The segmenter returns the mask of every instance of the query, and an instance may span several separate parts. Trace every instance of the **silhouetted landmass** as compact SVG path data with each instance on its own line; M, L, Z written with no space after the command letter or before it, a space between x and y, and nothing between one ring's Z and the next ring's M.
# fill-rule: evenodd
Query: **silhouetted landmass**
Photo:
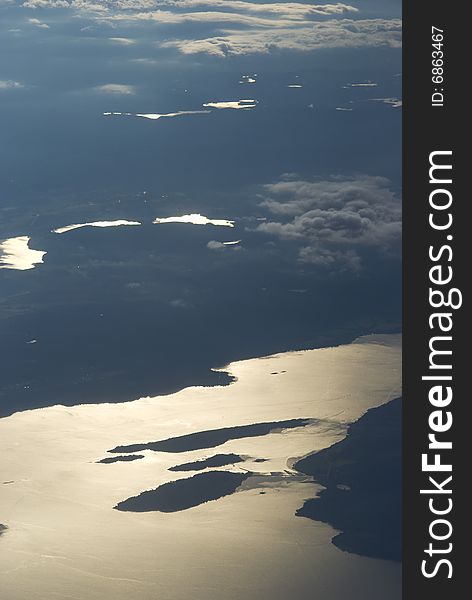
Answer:
M8 527L0 523L0 537L8 528Z
M278 430L302 427L307 425L312 421L309 419L293 419L285 421L261 423L203 431L181 436L170 438L160 441L137 444L133 444L125 446L118 446L108 452L115 453L130 453L148 450L176 453L210 448L218 446L230 440L251 437L263 436Z
M112 457L107 457L99 461L96 462L98 463L107 464L119 462L126 462L138 460L144 458L144 455L139 455L133 454L135 455L128 455Z
M399 561L401 557L401 540L402 522L401 517L402 495L401 448L401 397L383 406L369 410L364 416L350 426L346 438L333 446L304 458L294 465L296 469L311 476L325 487L318 498L307 500L302 508L297 511L297 515L328 523L342 532L333 538L333 543L342 550L362 555Z
M218 467L242 462L245 460L240 455L232 454L218 454L210 457L203 460L181 464L169 468L170 471L195 471L202 470L209 467Z
M153 490L146 491L135 497L132 497L117 504L114 508L121 511L142 512L156 511L165 512L175 512L185 510L199 505L209 501L218 499L231 494L251 475L247 473L236 473L220 471L212 471L205 473L201 473L188 478L166 483Z

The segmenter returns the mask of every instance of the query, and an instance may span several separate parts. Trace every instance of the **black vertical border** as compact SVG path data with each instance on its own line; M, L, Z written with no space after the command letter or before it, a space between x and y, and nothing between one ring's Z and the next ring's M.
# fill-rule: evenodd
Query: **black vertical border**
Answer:
M467 163L471 154L465 144L470 123L468 91L471 86L471 49L468 29L467 4L429 0L425 2L403 0L403 197L404 217L403 240L403 312L404 334L403 373L404 390L403 442L404 487L403 492L403 600L453 600L469 596L471 592L467 577L465 542L471 527L465 510L470 502L466 487L468 458L470 454L467 442L472 435L467 429L466 410L471 401L465 377L468 368L468 336L470 329L467 314L466 280L472 255L468 242L472 237L471 191L466 188L466 173L472 169ZM454 286L460 288L465 296L462 309L453 310L453 400L451 406L454 420L452 430L447 434L453 443L453 450L448 451L453 465L453 510L448 517L453 525L452 552L448 557L453 565L453 578L447 579L447 569L442 568L436 577L428 579L421 574L421 564L430 541L428 529L433 517L429 511L427 498L418 492L428 484L428 476L421 471L421 454L428 450L428 415L432 409L428 401L429 382L420 380L427 370L429 353L428 343L432 333L427 322L431 311L428 300L430 262L428 256L429 246L443 244L446 233L433 231L429 225L429 154L439 150L452 150L452 168L453 217L452 234ZM432 25L444 30L444 81L442 85L432 83ZM431 100L434 86L444 91L444 107L432 107Z

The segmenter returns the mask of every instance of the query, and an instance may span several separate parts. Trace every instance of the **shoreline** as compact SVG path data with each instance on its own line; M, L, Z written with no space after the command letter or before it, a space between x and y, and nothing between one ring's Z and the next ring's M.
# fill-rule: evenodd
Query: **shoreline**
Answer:
M316 497L306 500L296 515L330 524L337 532L331 542L340 549L351 553L401 562L401 414L402 398L396 398L385 404L370 409L348 427L345 438L325 449L310 454L293 463L293 468L301 473L312 476L315 483L321 484L324 488Z
M219 560L219 588L221 600L238 600L240 594L233 564L241 564L253 600L275 587L281 590L277 600L287 597L284 581L293 582L295 596L302 598L324 577L326 589L333 590L339 581L328 574L344 568L358 572L360 586L378 597L382 581L389 578L395 590L399 575L397 564L340 552L332 545L333 528L323 523L294 518L296 512L317 488L312 479L287 469L287 459L327 448L345 437L346 424L355 421L371 407L382 405L400 392L401 336L367 337L359 343L324 349L279 354L230 364L235 384L215 388L191 387L172 395L119 403L53 407L16 413L0 422L0 453L4 480L13 482L3 486L0 501L0 521L10 528L0 541L0 576L11 600L20 600L36 591L45 597L64 594L64 569L68 569L67 590L76 590L77 597L87 596L90 589L97 591L89 600L94 600L111 595L117 600L149 600L137 583L125 589L114 583L124 577L138 580L148 589L172 589L169 600L185 598L186 583L176 576L176 561L185 560L188 571L206 579L217 547ZM246 477L242 485L233 489L238 480L221 480L231 494L207 498L207 475L195 477L193 472L172 469L178 465L195 466L215 455L215 447L200 443L202 434L218 447L217 453L243 457L243 462L205 467L222 474L229 471ZM159 500L159 504L182 486L201 494L174 512L134 512L113 509L128 499ZM144 447L139 460L121 460L108 464L97 464L112 447ZM32 557L24 569L20 590L14 569L27 552ZM310 418L308 425L283 430L275 424ZM181 442L193 441L181 453ZM255 555L262 557L256 566L251 558ZM305 574L299 588L297 573ZM187 484L165 485L187 479ZM264 435L239 437L250 432ZM260 432L254 424L263 424Z
M191 381L165 388L165 391L153 391L137 396L132 394L113 400L108 398L101 401L74 401L66 403L57 402L51 403L40 402L37 406L26 406L22 408L5 412L0 400L0 421L20 413L58 406L71 407L116 404L125 404L145 398L162 397L168 397L191 388L214 388L231 386L236 380L230 371L231 365L248 361L269 359L274 356L303 352L332 349L352 344L359 343L370 338L380 338L385 335L401 335L402 331L400 326L379 328L375 333L354 332L340 336L334 334L330 336L321 336L318 341L320 345L307 342L285 350L276 350L257 355L251 354L233 358L220 366L208 367L206 372L196 376L196 381ZM0 398L6 393L0 391ZM215 379L219 380L215 382L209 381ZM112 395L111 391L106 395Z

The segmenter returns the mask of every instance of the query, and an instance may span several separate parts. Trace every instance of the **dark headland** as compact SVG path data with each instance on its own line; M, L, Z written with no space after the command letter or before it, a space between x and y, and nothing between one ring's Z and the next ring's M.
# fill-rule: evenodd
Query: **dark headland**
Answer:
M342 550L370 557L401 561L402 503L401 442L401 423L402 403L400 397L382 406L372 409L349 427L347 437L330 447L300 460L293 466L299 471L311 476L325 487L318 498L310 499L297 511L297 515L328 523L341 532L333 538L333 543Z
M164 452L177 453L210 448L221 445L230 440L252 437L263 436L271 433L288 429L306 426L312 422L310 419L290 419L292 420L260 423L203 431L181 436L174 437L159 441L142 443L123 446L118 446L108 451L111 453L132 453L147 450Z

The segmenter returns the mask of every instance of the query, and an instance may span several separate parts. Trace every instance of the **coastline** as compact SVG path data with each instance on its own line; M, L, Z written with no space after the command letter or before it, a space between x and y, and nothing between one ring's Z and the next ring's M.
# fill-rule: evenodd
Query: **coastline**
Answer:
M342 550L370 557L401 561L401 501L402 489L401 466L401 398L396 398L388 403L369 410L348 428L346 437L330 447L298 460L294 465L295 469L311 477L325 487L316 498L307 499L296 515L327 523L340 532L333 537L333 543Z
M353 327L347 332L336 332L329 335L323 334L298 343L292 343L281 349L280 344L266 344L261 348L250 351L237 351L220 362L203 364L196 367L188 364L176 374L172 374L176 367L174 364L165 377L157 376L154 372L155 367L144 369L140 376L130 380L120 378L119 382L115 382L116 372L104 372L98 381L75 381L73 373L69 374L68 385L65 389L59 379L48 378L43 381L36 381L34 385L9 385L7 390L0 389L0 420L21 412L51 407L61 405L73 407L88 404L128 403L144 397L171 396L190 387L211 387L230 386L234 381L234 377L229 371L232 364L263 359L270 356L334 348L355 343L372 336L401 335L401 328L396 326L377 328L378 334L365 334L365 327Z
M207 598L208 571L218 550L218 595L223 600L239 600L241 568L254 600L264 594L283 600L290 594L309 599L314 584L322 580L334 599L345 597L349 590L331 574L343 569L357 571L357 593L368 590L372 598L381 594L386 581L390 582L388 600L398 599L400 580L398 565L340 552L331 543L333 529L323 523L294 518L296 512L317 485L287 466L289 459L331 446L345 437L347 426L372 407L382 405L400 393L401 336L370 337L345 346L281 354L231 364L232 385L216 387L190 387L170 396L148 397L126 403L52 407L21 412L0 420L0 453L5 482L0 500L1 521L10 528L0 541L0 577L10 600L21 600L36 591L45 596L69 593L95 600L111 595L118 600L151 600L161 588L170 600L181 600L190 590L197 600ZM100 464L110 449L120 446L136 446L204 432L264 423L285 422L295 419L310 419L310 424L298 428L274 430L267 434L224 441L216 451L245 457L243 462L216 468L231 473L252 475L233 493L177 512L125 512L112 509L119 503L167 483L189 478L193 473L172 470L176 465L203 461L216 453L214 448L193 449L180 453L142 450L143 459ZM181 578L180 562L184 560L191 582ZM18 563L24 566L20 584L14 574ZM260 556L256 565L250 557Z

